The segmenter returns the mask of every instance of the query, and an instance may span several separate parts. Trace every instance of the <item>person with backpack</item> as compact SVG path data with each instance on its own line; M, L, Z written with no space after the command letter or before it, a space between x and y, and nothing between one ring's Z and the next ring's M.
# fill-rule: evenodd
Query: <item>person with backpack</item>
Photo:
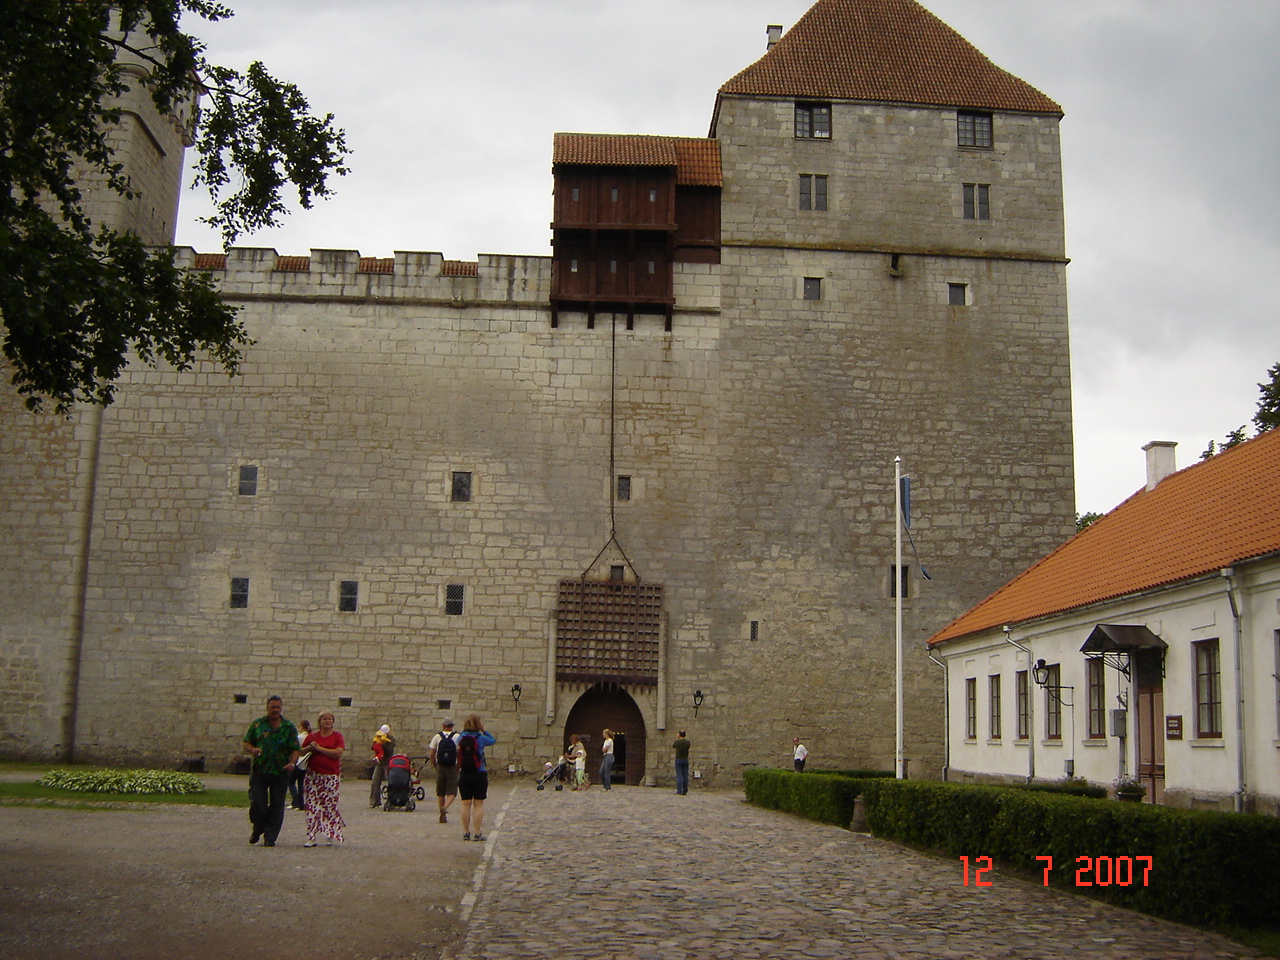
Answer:
M465 719L462 733L457 739L458 761L458 794L462 804L463 840L474 840L483 842L487 839L483 833L483 805L487 797L488 777L484 754L484 747L494 744L497 739L485 731L484 725L478 714L472 714Z
M448 823L447 812L458 792L457 736L454 731L454 721L447 719L442 722L442 729L431 741L429 747L429 757L436 774L436 793L439 809L439 823Z

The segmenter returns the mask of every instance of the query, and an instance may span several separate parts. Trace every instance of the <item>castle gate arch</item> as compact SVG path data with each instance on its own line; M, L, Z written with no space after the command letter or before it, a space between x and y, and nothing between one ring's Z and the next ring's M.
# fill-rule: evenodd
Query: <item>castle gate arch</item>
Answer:
M606 727L621 735L615 738L615 758L614 781L634 785L642 784L645 773L646 729L641 710L629 693L619 685L610 683L597 683L581 695L569 712L564 729L564 740L566 745L571 734L578 734L587 746L587 770L594 783L597 779L601 755L602 730Z

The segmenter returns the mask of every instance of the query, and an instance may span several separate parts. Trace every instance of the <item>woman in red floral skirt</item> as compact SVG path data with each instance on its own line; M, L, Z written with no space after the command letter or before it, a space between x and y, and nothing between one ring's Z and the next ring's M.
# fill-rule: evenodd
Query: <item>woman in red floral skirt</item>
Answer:
M318 721L319 730L309 734L304 740L302 751L310 756L307 766L307 775L303 783L307 826L307 840L303 846L312 847L317 845L316 837L322 834L327 838L326 843L343 842L344 821L339 811L340 759L345 750L345 742L342 734L334 730L334 715L327 711L320 714Z

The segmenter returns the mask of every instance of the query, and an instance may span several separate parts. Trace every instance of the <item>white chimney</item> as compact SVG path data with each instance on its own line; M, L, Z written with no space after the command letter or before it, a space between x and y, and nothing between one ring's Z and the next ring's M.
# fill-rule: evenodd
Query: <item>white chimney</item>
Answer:
M1176 442L1166 441L1152 441L1142 448L1146 455L1146 490L1153 490L1161 480L1176 471L1175 452Z
M772 48L780 39L782 34L783 29L782 25L771 24L767 26L767 50Z

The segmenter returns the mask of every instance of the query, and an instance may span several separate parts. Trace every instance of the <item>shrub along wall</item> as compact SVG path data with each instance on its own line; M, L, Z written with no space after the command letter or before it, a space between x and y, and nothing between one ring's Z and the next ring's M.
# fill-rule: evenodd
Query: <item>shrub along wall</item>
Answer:
M869 829L877 836L942 851L953 856L986 857L1041 876L1051 860L1050 880L1057 885L1168 919L1200 924L1275 925L1280 901L1280 819L1255 815L1181 810L1012 789L918 781L864 780L863 795Z
M1003 787L964 785L753 768L743 775L748 802L847 828L857 795L863 796L868 825L875 836L968 859L975 873L979 856L1042 878L1047 867L1051 884L1169 919L1203 925L1275 926L1280 905L1280 819L1257 815L1182 810Z

